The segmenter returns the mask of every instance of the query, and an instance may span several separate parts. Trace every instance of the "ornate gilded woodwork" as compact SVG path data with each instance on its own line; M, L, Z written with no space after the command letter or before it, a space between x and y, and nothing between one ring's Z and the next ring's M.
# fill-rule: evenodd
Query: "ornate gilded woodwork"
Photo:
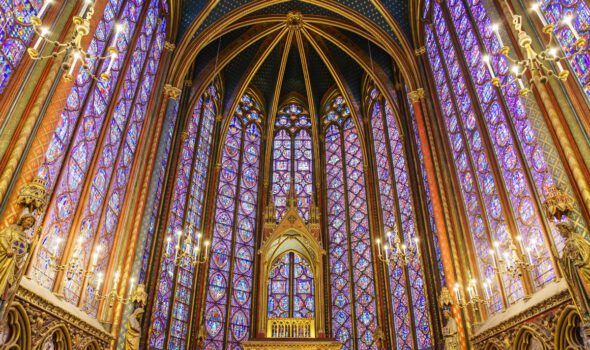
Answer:
M41 291L35 283L27 279L23 279L13 302L7 312L6 322L0 332L0 350L43 350L47 349L66 350L96 350L109 348L113 338L109 332L97 321L72 308L64 307L64 303L47 291Z
M510 349L519 350L537 349L550 350L579 350L584 349L582 334L583 330L580 316L572 302L570 295L563 282L559 282L557 287L559 291L551 295L547 293L546 298L537 303L533 300L534 305L527 307L527 301L523 303L523 309L519 312L504 317L500 316L500 322L490 327L484 323L474 329L475 334L471 339L473 348L479 350L506 350Z
M305 340L298 340L284 339L280 340L276 339L267 339L263 340L250 340L242 344L244 350L340 350L343 345L339 342L332 340L311 339Z
M289 252L295 252L308 261L312 270L314 283L315 317L315 328L311 333L320 337L325 337L324 322L324 275L325 251L321 246L319 229L309 227L314 224L306 224L299 215L294 200L289 199L289 206L282 220L278 225L272 224L271 220L266 219L264 229L264 240L258 252L260 259L258 279L259 291L256 313L259 320L256 334L260 335L267 334L272 330L266 328L273 323L268 318L268 283L273 261ZM267 212L267 216L275 217L275 210ZM290 197L295 195L291 192Z

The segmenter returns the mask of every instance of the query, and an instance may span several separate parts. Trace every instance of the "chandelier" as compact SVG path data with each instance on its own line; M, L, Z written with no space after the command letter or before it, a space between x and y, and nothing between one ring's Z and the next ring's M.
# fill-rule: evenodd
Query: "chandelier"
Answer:
M487 279L482 283L484 294L483 298L480 295L478 289L477 280L471 277L467 286L467 300L463 296L462 289L460 283L455 283L454 290L457 301L457 303L460 308L464 308L468 306L472 306L477 310L480 304L490 305L492 301L492 295L491 280Z
M82 259L82 255L83 249L82 245L84 241L83 237L79 236L76 241L71 258L64 264L59 264L56 257L62 240L60 237L55 239L53 247L53 253L50 259L49 268L57 272L64 271L67 280L71 280L77 276L84 278L93 276L96 272L96 266L102 250L102 246L97 246L91 257L91 261L89 269L84 267L85 263L84 259Z
M118 286L120 282L120 272L116 271L114 275L113 283L111 289L105 294L100 294L100 287L102 284L104 277L102 272L97 275L96 285L94 294L96 299L99 301L108 300L108 304L109 308L112 308L116 302L123 304L127 304L132 302L132 297L135 285L135 279L130 277L129 284L129 288L126 297L124 294L120 294L117 290ZM143 289L143 285L139 283L138 287Z
M92 54L82 47L82 40L90 31L90 22L95 11L95 0L84 0L79 12L72 19L74 26L74 32L68 41L61 41L50 39L50 32L47 26L43 26L42 18L48 8L53 2L53 0L45 0L37 15L31 17L32 28L38 37L33 46L26 49L32 60L40 60L64 56L62 67L65 73L64 79L71 82L74 78L74 72L77 66L81 65L84 69L89 70L90 62L104 61L108 60L108 64L106 70L98 76L88 72L89 75L95 80L101 80L105 81L109 79L113 65L119 54L116 45L118 38L125 30L125 25L121 24L114 25L115 31L111 46L107 50L107 55L101 56ZM48 55L40 55L39 50L43 42L53 44L57 49Z
M199 264L205 263L209 257L209 247L210 243L207 239L203 241L201 233L197 233L195 241L193 243L193 229L188 229L186 233L181 230L176 230L176 245L172 248L172 237L168 236L166 240L165 258L169 259L172 258L172 262L176 266L188 267L192 265L193 267ZM202 245L204 245L204 249L202 249Z
M534 82L545 83L551 78L555 78L561 81L565 81L569 75L568 71L564 69L562 61L566 61L578 54L587 50L585 39L580 36L573 24L575 18L571 15L565 16L557 26L546 21L539 3L535 2L530 9L537 14L544 26L543 31L548 37L543 50L539 52L532 48L532 40L528 33L522 29L522 17L511 13L513 19L512 23L517 34L518 44L522 49L524 57L511 57L509 47L505 46L500 34L500 27L496 24L491 27L501 47L498 52L484 53L482 59L490 73L492 85L499 87L504 87L516 81L518 83L521 95L527 95L531 90L526 87L523 81L526 77L526 73L530 71L530 78L527 83L532 86ZM504 56L512 65L510 72L513 78L502 85L500 79L495 73L492 63L491 56L499 56ZM555 33L555 28L567 27L575 38L575 42L569 52L560 49ZM556 70L552 69L554 64Z
M509 249L502 254L500 252L500 243L494 240L493 244L494 248L489 251L490 256L492 257L493 267L494 271L500 274L509 274L513 279L521 277L523 272L532 270L538 266L538 262L541 257L539 251L538 251L536 242L532 242L531 247L524 248L522 236L518 235L516 238L521 252L526 252L525 256L521 258L517 251L516 246L512 240L509 240Z
M419 247L419 239L414 237L413 246L408 246L404 243L402 243L398 233L387 232L386 237L386 243L382 246L380 237L376 241L378 249L378 258L387 264L393 266L397 266L401 264L406 267L414 257L419 258L420 254Z
M502 276L507 275L511 277L507 280L513 280L522 277L524 271L531 271L539 266L540 261L542 257L538 249L536 241L532 241L530 245L525 248L522 236L515 237L518 243L518 247L524 256L522 257L518 254L517 247L511 239L508 239L508 251L501 252L501 243L497 241L492 242L493 248L488 252L492 259L492 268L499 280L503 280ZM466 287L467 293L467 298L465 298L460 284L456 282L454 289L458 304L462 308L466 307L471 305L476 310L480 304L487 306L491 304L494 296L492 288L492 279L486 278L481 284L481 289L484 295L480 296L479 291L479 287L476 279L470 278Z

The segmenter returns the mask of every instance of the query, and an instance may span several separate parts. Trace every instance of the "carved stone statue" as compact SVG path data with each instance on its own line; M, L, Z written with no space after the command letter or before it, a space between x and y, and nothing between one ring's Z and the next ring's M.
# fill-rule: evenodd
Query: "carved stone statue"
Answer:
M127 323L127 329L125 335L125 341L124 350L138 350L139 348L141 336L141 320L145 311L143 307L137 307L129 317Z
M442 329L444 340L444 350L456 350L460 349L460 346L458 336L458 329L457 324L450 311L445 309L443 312L444 321L444 325Z
M590 242L575 232L572 224L568 220L557 224L558 231L565 239L563 251L560 259L565 277L568 279L574 299L579 309L582 320L586 323L590 321Z
M138 284L132 293L131 300L136 306L136 308L128 318L125 336L125 341L124 350L138 350L140 345L141 335L142 332L141 325L143 314L145 313L144 306L147 300L147 295L144 284Z
M29 211L25 209L15 225L13 224L0 231L0 305L2 305L10 299L9 293L18 283L18 278L21 270L24 266L30 246L25 231L32 227L35 223L35 217Z

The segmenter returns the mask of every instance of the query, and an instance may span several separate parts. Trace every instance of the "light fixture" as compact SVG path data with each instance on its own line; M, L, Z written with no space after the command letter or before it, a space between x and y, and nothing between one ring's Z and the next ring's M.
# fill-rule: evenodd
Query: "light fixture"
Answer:
M550 37L544 46L544 50L538 52L532 48L532 38L522 29L522 16L512 14L512 22L517 34L518 44L524 53L524 57L518 57L514 58L509 55L510 49L504 43L500 34L500 28L498 24L492 25L492 29L501 47L498 52L484 53L482 59L490 73L492 84L498 87L504 87L516 81L518 83L521 95L527 95L531 90L525 86L523 79L527 78L527 72L530 72L529 85L533 85L534 82L546 83L551 78L556 78L564 82L570 74L565 70L561 61L569 59L573 56L586 50L586 40L579 35L573 24L574 16L566 15L558 26L567 27L575 39L571 52L563 52L559 47L555 33L556 26L547 22L542 12L541 5L536 1L531 7L531 11L536 12L544 27L542 31ZM511 72L512 78L502 85L499 78L495 74L491 57L500 55L504 56L512 65ZM557 69L551 68L553 63Z
M482 283L484 294L483 298L479 295L477 280L473 278L470 278L467 287L467 299L464 298L464 294L462 291L461 285L459 283L455 283L454 290L457 301L457 303L460 308L464 308L468 306L471 306L478 310L480 304L486 305L490 305L492 301L493 294L491 286L491 280L487 279Z
M378 258L387 264L393 266L397 266L400 264L407 266L415 258L419 258L420 254L419 245L419 238L413 238L413 245L409 246L402 242L398 234L397 233L387 232L386 237L386 243L382 245L381 239L377 237Z
M129 281L129 288L126 296L118 293L117 290L120 280L120 272L116 271L114 275L113 284L111 289L104 295L100 293L100 287L103 281L104 276L102 272L97 275L97 279L94 296L99 301L108 300L108 304L109 308L112 308L116 302L123 304L127 304L133 301L132 295L134 294L133 292L135 285L135 281L133 277ZM138 288L142 288L142 284L138 284Z
M27 51L30 57L34 60L40 60L64 56L64 60L62 64L62 68L65 72L64 79L71 82L74 78L74 71L78 65L89 70L91 60L94 66L98 65L99 61L108 61L107 69L98 76L88 71L89 76L96 80L108 80L114 63L118 56L118 52L116 45L120 35L127 29L124 24L115 24L114 29L115 33L112 40L111 45L107 50L107 55L103 56L95 55L90 53L82 47L82 40L90 31L90 23L95 11L95 0L83 0L80 10L77 15L72 18L74 25L74 32L69 41L58 41L49 38L51 33L47 27L43 26L42 19L49 6L53 3L53 0L45 0L37 15L31 17L32 28L38 37L33 46L29 47ZM40 55L39 50L43 42L53 44L57 49L48 55Z
M168 236L166 240L165 257L168 259L172 259L173 265L178 266L187 267L191 265L194 266L204 263L209 259L209 249L210 241L202 239L202 234L198 232L194 243L193 240L192 230L188 229L185 234L182 230L176 230L176 244L172 248L172 235Z
M56 256L58 255L59 247L62 242L62 238L59 237L55 239L53 246L53 251L50 259L49 268L55 271L64 271L67 280L71 280L77 276L84 278L93 276L96 272L96 267L102 250L102 246L97 246L92 254L90 266L88 269L84 268L85 262L81 257L83 248L82 245L84 241L83 237L79 236L76 240L71 258L64 264L58 264Z
M502 253L500 251L500 243L496 241L493 242L493 249L490 249L489 253L492 258L494 271L499 274L507 274L514 278L520 278L524 271L530 271L537 267L541 257L535 241L530 242L530 247L524 247L523 243L523 239L520 235L516 237L520 250L526 256L522 259L518 254L516 246L513 241L509 238L509 250Z

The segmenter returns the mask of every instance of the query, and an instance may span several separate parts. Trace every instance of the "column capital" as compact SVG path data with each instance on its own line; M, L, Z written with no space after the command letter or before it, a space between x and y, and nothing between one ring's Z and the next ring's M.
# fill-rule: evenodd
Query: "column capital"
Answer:
M426 51L426 50L424 46L421 47L414 50L414 52L415 56L419 56L423 55Z
M418 102L425 97L425 92L423 88L419 88L414 91L409 92L408 95L412 101L413 103Z
M170 84L165 84L163 90L164 95L170 99L177 100L180 95L181 91L182 90L178 88L173 86Z
M176 45L173 43L166 41L165 41L164 45L164 49L171 52L175 50Z

